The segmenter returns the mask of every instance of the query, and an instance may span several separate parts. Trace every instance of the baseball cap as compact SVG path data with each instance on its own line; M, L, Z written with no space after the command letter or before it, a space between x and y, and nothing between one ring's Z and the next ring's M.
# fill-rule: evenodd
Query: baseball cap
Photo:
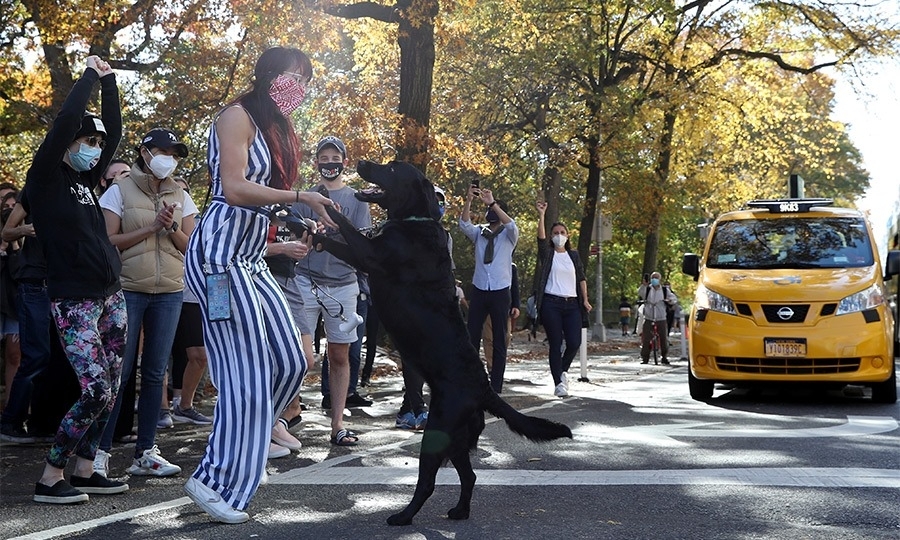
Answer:
M434 190L436 195L439 195L441 200L446 200L446 198L445 193L443 189L437 186L434 186Z
M188 156L188 149L185 144L178 140L177 136L173 131L163 128L152 128L141 140L141 145L167 149L173 147L177 149L179 156L183 158Z
M317 143L316 152L316 156L325 148L329 146L334 146L341 154L344 159L347 159L347 155L346 148L343 142L339 138L330 135L323 138Z
M78 138L96 133L100 133L106 136L107 132L101 118L95 114L87 112L83 115L81 126L73 140Z

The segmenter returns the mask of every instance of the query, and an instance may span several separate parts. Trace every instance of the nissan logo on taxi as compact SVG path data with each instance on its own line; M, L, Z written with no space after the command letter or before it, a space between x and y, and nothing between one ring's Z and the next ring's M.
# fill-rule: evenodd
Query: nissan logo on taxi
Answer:
M777 312L778 317L783 320L789 320L794 316L794 311L789 307L785 306L785 307L780 308Z

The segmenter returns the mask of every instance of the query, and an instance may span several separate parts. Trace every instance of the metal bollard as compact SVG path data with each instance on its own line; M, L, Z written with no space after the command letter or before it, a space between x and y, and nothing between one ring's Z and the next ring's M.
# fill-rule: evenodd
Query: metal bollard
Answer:
M582 327L581 332L580 359L580 376L578 380L580 382L589 382L587 375L587 329Z

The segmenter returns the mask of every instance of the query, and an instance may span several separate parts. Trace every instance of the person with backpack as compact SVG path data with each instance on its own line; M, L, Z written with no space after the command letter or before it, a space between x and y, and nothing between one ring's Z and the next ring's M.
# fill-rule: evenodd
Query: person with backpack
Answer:
M661 361L662 365L670 365L667 357L668 345L667 306L675 304L676 298L670 289L661 284L661 276L659 272L653 272L650 276L649 283L640 285L638 292L639 298L643 300L644 321L642 326L641 343L641 364L648 364L651 347L651 335L655 326L657 336L660 349Z

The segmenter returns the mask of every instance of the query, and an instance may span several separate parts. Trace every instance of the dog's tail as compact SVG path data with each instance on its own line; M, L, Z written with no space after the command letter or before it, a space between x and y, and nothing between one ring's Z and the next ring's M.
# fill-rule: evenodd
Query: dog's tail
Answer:
M515 409L494 392L489 392L485 405L485 410L504 420L512 431L533 441L541 442L564 438L572 438L572 433L569 427L563 424L537 417L524 415Z

